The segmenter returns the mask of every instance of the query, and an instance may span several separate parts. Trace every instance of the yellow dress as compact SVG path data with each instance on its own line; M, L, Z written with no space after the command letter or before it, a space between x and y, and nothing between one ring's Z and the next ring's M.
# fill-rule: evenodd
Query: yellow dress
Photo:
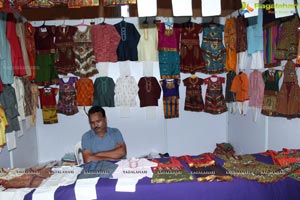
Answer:
M0 107L0 147L2 147L6 144L5 129L7 125L8 127L8 124L5 113L2 107Z

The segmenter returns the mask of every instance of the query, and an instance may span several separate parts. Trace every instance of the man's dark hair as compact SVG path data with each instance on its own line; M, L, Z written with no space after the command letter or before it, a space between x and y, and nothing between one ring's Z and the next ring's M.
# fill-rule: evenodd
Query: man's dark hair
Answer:
M89 118L91 116L89 115L100 112L104 118L105 116L106 118L105 110L100 106L93 106L89 109L88 114Z

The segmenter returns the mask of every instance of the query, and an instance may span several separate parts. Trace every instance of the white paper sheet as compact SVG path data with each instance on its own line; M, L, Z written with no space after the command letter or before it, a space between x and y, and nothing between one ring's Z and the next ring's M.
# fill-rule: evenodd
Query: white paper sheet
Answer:
M221 13L221 0L201 0L202 16L213 16L220 15Z
M192 16L193 12L192 14L192 0L172 0L172 6L173 16Z
M137 0L137 5L138 15L139 17L156 16L157 14L157 0Z

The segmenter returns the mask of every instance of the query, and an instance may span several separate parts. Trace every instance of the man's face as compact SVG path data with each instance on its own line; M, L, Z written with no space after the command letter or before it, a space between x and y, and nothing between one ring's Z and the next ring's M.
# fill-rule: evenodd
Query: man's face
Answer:
M100 112L96 112L98 113L94 113L89 116L89 121L91 128L96 132L94 133L99 133L103 132L106 128L106 123L107 121L105 117L104 118Z

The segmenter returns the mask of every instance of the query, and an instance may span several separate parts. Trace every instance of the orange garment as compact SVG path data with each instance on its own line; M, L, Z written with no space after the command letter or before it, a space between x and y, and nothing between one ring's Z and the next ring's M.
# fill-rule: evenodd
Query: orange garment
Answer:
M236 71L237 59L237 40L236 23L235 18L228 18L225 23L224 30L224 42L226 50L226 61L225 68L227 72L230 71Z
M240 72L234 79L232 83L231 90L231 91L236 93L236 101L239 102L245 102L243 101L249 100L248 91L249 84L248 83L248 77L246 73Z
M77 92L76 96L77 100L77 105L80 106L89 106L93 104L93 100L94 88L92 80L88 78L80 78L76 83L76 88Z

